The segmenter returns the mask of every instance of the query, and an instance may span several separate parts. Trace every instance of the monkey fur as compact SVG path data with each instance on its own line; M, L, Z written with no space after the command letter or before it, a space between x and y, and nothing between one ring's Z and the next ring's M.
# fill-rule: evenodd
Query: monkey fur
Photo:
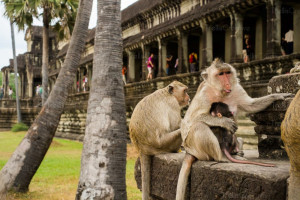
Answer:
M299 89L296 95L290 104L285 115L285 117L281 125L281 137L284 143L285 149L289 157L290 163L291 164L288 191L288 199L299 199L300 183L300 124L300 91Z
M129 127L130 137L132 142L139 152L140 156L142 172L142 199L146 200L150 199L150 156L162 153L177 152L182 144L180 129L181 119L181 108L189 104L190 98L187 92L188 87L178 81L174 81L166 87L158 90L142 99L136 106L131 117Z
M256 162L244 160L239 160L232 157L231 154L235 148L238 152L238 143L236 135L234 134L229 133L226 129L219 127L211 127L211 129L214 134L217 138L221 149L224 154L228 159L229 160L235 163L250 164L268 167L273 167L276 165ZM223 117L232 118L233 120L233 115L230 111L228 105L221 102L216 102L211 105L210 113L214 116L219 117Z
M236 123L232 119L224 117L220 118L212 116L209 111L213 102L221 102L226 103L233 114L235 116L239 110L249 113L253 113L261 111L277 100L282 100L286 97L290 96L290 94L273 94L258 98L251 98L239 83L235 69L230 64L224 63L217 59L201 74L204 80L200 85L186 113L184 118L181 123L181 132L183 141L183 145L187 153L181 169L177 186L176 200L183 200L185 195L185 190L191 165L195 159L206 161L210 160L221 161L223 156L218 140L211 130L211 126L215 126L224 128L232 134L237 130Z

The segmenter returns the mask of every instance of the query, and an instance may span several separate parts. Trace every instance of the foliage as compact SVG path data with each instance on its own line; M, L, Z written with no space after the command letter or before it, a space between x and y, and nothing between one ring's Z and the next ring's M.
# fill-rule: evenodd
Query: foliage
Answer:
M2 87L2 72L0 70L0 87Z
M74 199L76 193L80 170L80 163L82 147L82 143L75 141L54 138L54 139L42 163L34 177L30 185L29 192L25 193L9 193L7 200L32 200L30 199L49 200ZM2 168L13 152L25 135L25 132L11 133L13 132L0 132L0 169ZM132 145L128 145L128 153L126 171L126 180L128 200L132 200L141 199L141 193L137 188L134 176L134 166L137 155L136 151L133 151Z
M12 97L14 100L16 98L16 94L15 81L15 77L13 73L9 75L9 87L12 88L13 92Z
M13 132L27 131L29 128L26 124L22 123L18 123L14 125L13 126L11 130Z
M15 82L15 77L13 73L11 75L10 73L9 82L9 87L12 88L13 92L12 98L15 99L16 97ZM2 73L0 70L0 87L2 87Z
M13 23L17 24L19 30L25 30L26 26L31 27L34 18L39 19L40 16L42 16L46 9L49 10L49 15L47 15L49 22L47 26L51 24L53 26L53 30L57 33L59 39L64 39L69 37L74 27L75 21L79 0L29 0L31 1L25 0L1 0L5 6L5 15L9 18L13 19Z

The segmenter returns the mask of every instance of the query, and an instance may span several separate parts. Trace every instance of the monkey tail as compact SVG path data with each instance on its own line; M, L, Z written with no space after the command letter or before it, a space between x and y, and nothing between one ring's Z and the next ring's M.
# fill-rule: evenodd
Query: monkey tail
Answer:
M224 148L223 151L226 157L231 161L235 163L247 164L251 164L256 165L267 167L275 167L275 165L273 164L269 164L256 162L250 161L238 160L232 157L228 151L227 152L226 148Z

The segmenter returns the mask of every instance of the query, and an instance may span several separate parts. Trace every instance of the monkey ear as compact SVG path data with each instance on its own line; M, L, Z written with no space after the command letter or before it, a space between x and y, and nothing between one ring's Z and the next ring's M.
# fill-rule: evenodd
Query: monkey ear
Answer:
M207 80L208 76L208 75L207 71L203 71L201 74L202 78L205 80Z
M217 115L220 119L222 116L222 114L221 113L217 113Z
M171 85L169 85L168 90L169 94L173 94L174 87Z

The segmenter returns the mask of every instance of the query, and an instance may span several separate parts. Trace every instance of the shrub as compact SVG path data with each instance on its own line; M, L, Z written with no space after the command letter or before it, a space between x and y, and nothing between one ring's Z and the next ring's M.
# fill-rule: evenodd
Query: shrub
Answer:
M11 130L13 132L27 131L29 128L26 124L22 123L18 123L14 125L13 126Z

